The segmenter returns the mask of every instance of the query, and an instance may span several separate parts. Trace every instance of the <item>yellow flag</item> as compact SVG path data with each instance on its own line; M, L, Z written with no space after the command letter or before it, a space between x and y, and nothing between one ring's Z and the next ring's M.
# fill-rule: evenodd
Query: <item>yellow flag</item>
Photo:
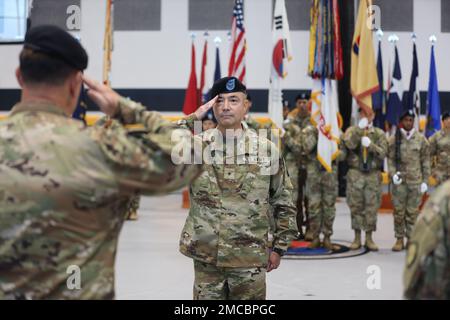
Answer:
M375 61L371 26L368 25L371 20L369 16L369 11L372 4L372 0L361 0L360 2L358 16L355 28L355 32L353 38L351 54L351 92L358 104L367 114L372 113L372 93L376 92L379 86Z
M313 77L314 66L315 60L316 36L317 32L317 28L319 9L319 0L313 0L312 5L310 11L310 32L309 53L308 74Z

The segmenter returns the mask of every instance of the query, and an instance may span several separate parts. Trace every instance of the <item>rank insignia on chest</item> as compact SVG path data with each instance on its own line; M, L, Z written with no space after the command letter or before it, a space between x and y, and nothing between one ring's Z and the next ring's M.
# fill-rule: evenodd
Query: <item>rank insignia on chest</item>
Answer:
M230 167L226 167L225 169L224 167L224 179L229 180L234 180L235 178L235 168Z

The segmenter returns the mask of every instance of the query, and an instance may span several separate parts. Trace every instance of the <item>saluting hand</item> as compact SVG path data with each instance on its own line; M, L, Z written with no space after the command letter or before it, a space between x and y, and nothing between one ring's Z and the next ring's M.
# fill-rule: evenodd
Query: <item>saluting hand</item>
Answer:
M102 112L109 116L113 116L117 113L119 105L120 95L109 87L97 81L90 78L83 74L83 82L87 85L88 89L87 93L90 99L99 107Z
M196 117L198 120L202 120L203 118L207 113L213 106L218 98L218 95L216 95L216 96L205 104L199 107L194 113Z

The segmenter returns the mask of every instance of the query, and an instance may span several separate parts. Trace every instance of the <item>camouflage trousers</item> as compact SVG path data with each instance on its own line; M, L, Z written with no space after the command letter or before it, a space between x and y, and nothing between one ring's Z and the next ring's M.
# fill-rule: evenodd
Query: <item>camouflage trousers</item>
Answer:
M265 300L266 296L266 269L262 267L250 268L224 268L194 260L194 268L195 276L193 292L193 296L194 300Z
M377 217L379 208L381 203L382 185L382 177L380 171L373 171L368 173L364 173L356 169L350 168L347 174L347 204L349 205L351 213L351 221L352 229L357 230L363 230L367 232L376 231Z
M300 169L296 159L292 159L286 160L286 165L293 187L292 196L293 194L293 203L296 205L297 211L296 219L297 223L297 228L300 232L305 225L308 229L309 222L308 207L308 200L307 193L303 191L306 189L306 184L307 178L306 169L301 168Z
M331 236L333 232L333 225L336 211L335 206L336 200L338 193L338 184L337 171L335 170L332 172L321 171L317 170L308 170L307 188L309 196L308 200L309 222L309 229L314 237L318 237L321 232L326 236Z
M394 229L396 238L410 237L414 225L417 219L419 212L419 208L423 194L420 191L420 185L414 184L409 185L405 183L398 185L393 185L392 194L392 201L394 208Z

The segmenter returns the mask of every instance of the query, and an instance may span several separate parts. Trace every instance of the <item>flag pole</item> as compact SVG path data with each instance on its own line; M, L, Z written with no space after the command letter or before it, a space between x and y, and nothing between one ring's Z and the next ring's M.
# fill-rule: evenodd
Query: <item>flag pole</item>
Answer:
M110 77L111 69L111 56L113 48L113 23L112 19L113 5L114 5L113 0L107 0L106 5L107 5L106 10L105 29L104 42L103 73L103 83L109 86L111 85Z

